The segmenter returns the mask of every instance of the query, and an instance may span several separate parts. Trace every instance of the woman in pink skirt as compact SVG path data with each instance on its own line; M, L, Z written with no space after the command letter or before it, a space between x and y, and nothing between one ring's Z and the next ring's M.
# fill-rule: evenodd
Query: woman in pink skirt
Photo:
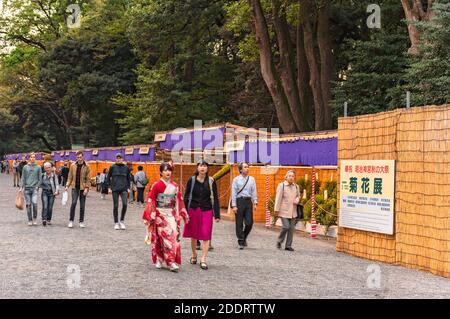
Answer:
M197 255L196 246L197 240L202 240L202 254L200 262L200 267L205 270L209 269L206 260L212 235L213 219L218 223L220 220L220 213L219 202L217 192L217 186L213 178L208 176L208 163L202 159L197 165L197 172L188 181L186 186L184 200L188 213L190 222L184 226L183 238L191 238L191 242L192 256L190 260L191 264L197 264Z

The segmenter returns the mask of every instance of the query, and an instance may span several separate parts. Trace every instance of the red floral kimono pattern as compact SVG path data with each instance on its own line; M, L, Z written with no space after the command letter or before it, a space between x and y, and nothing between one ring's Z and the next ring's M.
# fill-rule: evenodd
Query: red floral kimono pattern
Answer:
M181 265L181 252L179 236L180 232L180 225L181 217L186 223L187 214L182 196L177 184L172 181L168 183L161 179L153 185L148 195L146 206L143 216L148 231L147 244L151 244L152 252L152 260L154 264L158 258L169 266L174 262Z

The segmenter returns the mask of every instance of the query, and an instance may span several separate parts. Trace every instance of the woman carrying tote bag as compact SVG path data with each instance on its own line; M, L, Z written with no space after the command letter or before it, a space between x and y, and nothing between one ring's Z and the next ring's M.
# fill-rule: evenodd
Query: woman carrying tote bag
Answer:
M293 236L298 218L297 207L300 201L300 193L298 185L295 182L295 172L291 170L285 174L285 180L279 184L277 188L274 210L276 215L281 218L282 224L282 229L278 238L276 247L280 250L284 241L286 238L285 250L290 251L295 251L292 247Z

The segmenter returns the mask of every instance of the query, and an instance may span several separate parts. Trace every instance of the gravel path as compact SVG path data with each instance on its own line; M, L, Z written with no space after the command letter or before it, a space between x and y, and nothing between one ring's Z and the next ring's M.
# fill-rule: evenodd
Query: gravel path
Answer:
M450 298L450 280L423 272L355 258L335 251L334 242L320 239L314 240L296 234L294 241L295 252L279 251L274 246L278 230L267 230L259 225L255 226L249 238L249 248L243 251L238 251L234 233L234 224L227 220L215 225L213 243L215 250L211 252L208 261L210 268L207 272L189 264L189 241L182 240L183 265L180 273L174 274L165 269L157 270L152 266L148 247L143 243L145 231L140 219L143 209L131 206L126 219L128 228L125 232L113 230L111 197L103 202L98 194L92 191L88 198L86 210L86 229L67 229L68 207L62 207L59 198L55 204L54 224L45 228L41 226L27 227L26 222L26 212L15 209L14 202L16 190L12 188L12 176L1 174L0 179L0 267L0 298ZM376 281L368 280L370 268L380 271L379 288Z

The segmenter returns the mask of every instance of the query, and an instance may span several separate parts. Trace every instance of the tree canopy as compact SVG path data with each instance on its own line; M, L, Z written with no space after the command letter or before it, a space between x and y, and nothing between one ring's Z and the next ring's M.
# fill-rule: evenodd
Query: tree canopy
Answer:
M373 113L404 106L406 91L410 91L413 106L450 103L450 0L379 0L380 16L368 9L372 2L367 0L135 0L4 0L0 26L0 153L33 150L54 151L79 145L94 147L151 142L155 131L192 126L193 120L200 119L205 123L230 122L242 125L263 128L279 127L286 133L337 128L337 116L342 115L342 104L347 101L350 115ZM77 4L81 9L81 25L73 29L67 22L75 14L68 9L69 4ZM370 27L367 20L380 18L381 28Z

